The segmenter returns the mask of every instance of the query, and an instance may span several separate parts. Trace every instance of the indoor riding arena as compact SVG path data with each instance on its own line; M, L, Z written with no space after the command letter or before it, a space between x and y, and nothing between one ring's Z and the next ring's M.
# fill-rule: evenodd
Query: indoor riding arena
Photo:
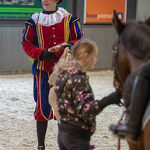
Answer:
M33 80L31 75L28 74L24 75L10 75L5 76L5 75L0 76L0 102L1 106L0 113L0 121L1 119L0 128L0 149L3 150L27 150L25 149L31 150L36 149L36 135L35 126L36 126L33 114L35 105L33 98L32 84ZM95 150L117 150L118 144L118 138L113 135L108 129L109 125L118 121L123 111L123 107L120 107L116 105L111 105L104 109L97 117L97 128L95 133L92 137L91 144L96 146ZM95 99L100 99L114 91L113 84L113 73L110 71L101 71L97 72L88 72L90 78L90 82L93 89L95 95ZM57 121L51 120L48 125L48 129L46 137L46 146L47 150L58 150L57 139ZM128 150L128 146L125 140L120 141L121 150Z

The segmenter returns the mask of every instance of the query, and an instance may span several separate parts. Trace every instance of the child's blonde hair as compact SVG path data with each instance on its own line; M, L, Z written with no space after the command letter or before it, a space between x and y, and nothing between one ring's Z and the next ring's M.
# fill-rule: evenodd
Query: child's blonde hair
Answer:
M88 39L83 39L79 40L79 41L75 43L76 44L72 46L71 51L74 59L75 58L76 60L80 60L85 53L87 53L89 55L95 55L93 54L97 53L98 48L97 47L96 43Z

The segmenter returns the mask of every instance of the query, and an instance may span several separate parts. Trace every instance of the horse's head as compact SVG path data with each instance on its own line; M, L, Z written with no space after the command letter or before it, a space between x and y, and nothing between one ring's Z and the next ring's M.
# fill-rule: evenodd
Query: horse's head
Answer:
M125 81L130 73L134 71L136 68L137 67L149 58L150 58L150 18L148 19L144 22L134 22L126 24L121 22L119 19L117 14L116 11L114 11L113 16L112 23L117 32L118 36L118 37L113 46L113 51L114 55L113 59L114 63L113 63L115 75L114 78L114 86L122 91Z
M118 36L116 40L113 45L113 60L114 74L115 72L114 77L114 84L115 88L119 88L122 92L123 88L123 86L127 76L130 72L128 65L127 59L126 52L125 50L119 50L122 49L122 45L120 43L120 36L125 28L126 26L126 25L122 23L119 19L117 14L116 11L114 11L112 21L112 23L117 32Z

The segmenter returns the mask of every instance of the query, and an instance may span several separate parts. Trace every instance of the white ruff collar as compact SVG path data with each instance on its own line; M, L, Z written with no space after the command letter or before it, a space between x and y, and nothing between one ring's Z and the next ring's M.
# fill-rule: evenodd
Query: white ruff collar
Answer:
M57 23L60 23L65 16L67 16L68 13L64 8L58 7L58 10L52 14L45 14L41 12L39 13L34 13L31 18L34 20L35 24L37 24L37 23L42 25L45 26L49 26L53 25Z

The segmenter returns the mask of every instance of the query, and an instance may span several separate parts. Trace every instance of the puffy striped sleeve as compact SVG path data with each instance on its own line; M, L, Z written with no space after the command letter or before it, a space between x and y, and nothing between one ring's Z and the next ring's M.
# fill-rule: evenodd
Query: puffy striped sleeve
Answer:
M70 28L70 42L75 43L75 42L83 37L83 34L79 20L81 19L75 17L72 15L70 15L70 20L69 24Z
M43 49L38 48L38 42L36 33L36 29L35 20L32 18L29 19L29 20L25 22L25 27L23 31L22 41L22 45L23 49L28 56L34 59L39 59L40 56L43 50Z

